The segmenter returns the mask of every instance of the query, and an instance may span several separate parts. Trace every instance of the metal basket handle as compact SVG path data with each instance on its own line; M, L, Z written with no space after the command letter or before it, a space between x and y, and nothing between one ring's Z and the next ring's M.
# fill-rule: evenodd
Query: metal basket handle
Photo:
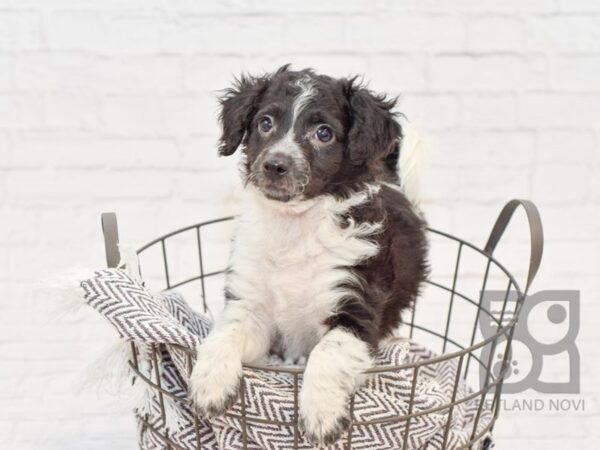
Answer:
M525 210L529 224L530 230L531 249L528 274L524 292L526 295L532 282L536 275L540 265L543 253L543 228L539 212L534 203L528 200L518 199L513 199L506 204L500 213L494 225L484 249L485 253L491 256L518 206L522 206Z
M115 268L119 265L121 258L119 248L119 241L118 228L116 214L113 212L106 212L101 215L101 221L104 238L106 258L107 266L110 268Z

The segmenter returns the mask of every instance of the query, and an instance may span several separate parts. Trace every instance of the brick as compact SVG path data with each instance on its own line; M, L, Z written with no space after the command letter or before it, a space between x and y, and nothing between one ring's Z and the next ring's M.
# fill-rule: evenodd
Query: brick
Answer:
M1 126L19 128L41 126L43 119L42 101L35 93L12 91L8 93L0 93L0 122Z
M243 56L222 56L194 55L189 58L185 65L185 83L187 87L195 91L207 94L214 93L227 87L233 82L234 78L239 76L242 72L243 64Z
M600 204L600 177L592 176L590 182L591 200L596 204ZM600 164L596 163L597 164L591 168L595 173L599 173L600 168Z
M36 272L40 278L46 276L50 272L48 262L41 258L31 257L41 251L50 251L49 247L45 248L39 244L33 246L29 244L22 245L12 244L9 248L9 255L8 278L11 282L23 285L30 285L28 289L20 287L19 289L9 290L15 299L19 299L22 309L35 310L36 303L32 297L32 293L31 284L34 280L31 274ZM32 322L41 320L41 316L32 316ZM19 312L14 312L12 323L17 316ZM26 206L26 202L22 202L19 206ZM5 318L7 313L3 313Z
M539 132L538 145L538 151L536 157L536 162L541 163L564 163L588 165L594 160L596 145L593 133L589 132L582 132L567 130L543 130Z
M36 342L40 339L46 339L50 341L59 342L82 340L85 336L84 330L89 324L78 323L65 323L27 324L28 325L20 324L14 328L18 328L14 334L19 340L27 340L32 342ZM73 217L69 217L69 220L75 220L75 214L71 213ZM62 225L64 228L64 221Z
M6 286L7 284L9 263L9 249L0 245L0 286L3 290L3 292L9 292ZM5 213L3 211L3 218Z
M591 175L590 167L579 165L568 165L560 163L561 164L539 164L534 169L532 180L532 192L533 198L541 204L548 204L552 205L561 204L583 204L588 194L588 181Z
M138 9L142 7L157 7L164 4L164 0L127 0L126 4L119 0L105 0L100 8L98 3L93 0L52 0L52 7L57 9L74 10L79 9L84 10L92 9L97 10L114 10L120 8L121 10ZM11 7L33 8L48 7L48 0L3 0L6 2L11 3Z
M105 47L112 52L120 53L123 52L137 52L152 53L161 48L161 36L163 23L161 19L161 13L155 12L144 4L144 8L135 8L131 13L121 12L118 14L110 16L110 32L107 37ZM193 4L200 3L204 4L205 2L193 2Z
M19 89L38 90L74 91L79 90L94 91L98 89L103 79L102 69L106 58L88 53L74 53L56 52L50 53L34 52L19 55L15 68L15 81Z
M218 102L216 98L211 96L198 96L186 95L184 96L171 96L165 99L162 106L165 123L165 129L174 134L179 135L184 134L216 133L217 129Z
M12 163L12 155L13 151L12 146L12 142L7 132L0 132L0 169L5 168L11 167Z
M600 17L596 15L561 15L548 17L544 16L529 20L526 29L525 48L530 50L539 51L546 51L550 49L563 52L597 52L600 48Z
M71 342L68 346L63 342L45 342L46 351L42 354L37 354L36 349L40 344L36 342L24 342L20 340L16 340L11 342L0 344L0 348L7 359L16 360L44 360L48 361L57 360L65 360L72 359L74 354L73 351L78 352L83 352L85 344L79 341Z
M526 198L530 197L529 167L508 167L502 170L483 161L484 164L474 169L460 168L458 170L450 171L451 175L459 179L458 188L455 194L460 200L476 204L501 204L511 198Z
M515 96L511 94L484 95L464 95L461 97L462 115L461 122L463 126L475 129L507 129L516 128L517 124L517 102Z
M511 417L503 417L501 414L501 420L496 421L494 428L494 437L501 442L510 442L505 439L513 439L516 434L516 420L511 420Z
M465 56L461 55L443 55L433 59L430 66L431 80L431 87L435 90L468 91L484 91L488 92L501 91L512 91L544 88L547 84L545 62L543 58L532 56L528 58L510 55Z
M95 420L90 422L84 426L84 435L91 437L96 437L109 435L114 433L116 438L127 438L131 433L135 426L133 419L128 420L124 418L126 420L120 420L116 421L114 417L110 415L96 417Z
M99 155L95 156L98 162L104 161L105 165L112 168L125 168L129 169L150 168L155 169L175 167L179 159L179 152L177 143L173 139L167 138L154 138L150 139L132 138L106 138L98 143Z
M6 180L7 176L5 172L0 172L0 201L4 204L9 201L8 200L8 196L6 186Z
M466 30L463 22L458 18L450 16L434 15L386 14L373 17L351 17L347 19L346 32L348 45L352 50L387 51L408 51L416 49L420 51L464 51L466 43ZM433 34L431 30L437 30Z
M600 71L600 57L596 56L566 56L564 57L558 57L551 63L551 84L556 90L567 91L587 92L591 91L600 92L600 81L597 76Z
M530 132L514 132L508 133L501 131L458 133L451 130L432 134L432 154L430 160L430 165L435 166L454 168L470 168L476 172L478 166L489 165L495 169L501 171L506 167L527 168L533 163L536 152L536 144L535 135Z
M126 52L153 52L160 48L162 24L160 17L149 9L134 9L130 12L121 8L117 10L95 11L91 10L81 11L55 11L49 15L47 29L48 40L51 48L59 50L83 50L97 52L109 52L118 54Z
M140 199L165 198L170 195L172 181L170 176L163 174L158 171L145 170L129 171L95 171L57 170L49 174L33 171L11 173L7 178L7 190L10 196L25 206L40 206L44 207L60 205L82 205L89 204L96 199ZM77 189L72 188L77 185Z
M0 54L0 91L6 91L10 89L14 88L14 77L13 75L16 58L12 55L4 54Z
M600 5L597 1L593 0L557 0L558 7L557 8L559 12L565 12L569 13L576 12L581 13L596 12L600 11Z
M439 130L455 128L458 125L460 116L460 104L457 96L441 94L439 95L431 94L416 94L401 97L399 102L398 109L407 116L408 120L423 124L426 130Z
M552 0L529 0L525 2L518 0L507 0L500 2L496 0L455 0L452 2L441 2L438 0L408 0L400 2L393 0L383 0L381 3L381 8L386 10L411 11L416 11L437 14L441 12L454 13L458 12L464 14L474 13L479 14L500 13L504 14L515 13L551 13L556 9Z
M385 91L406 92L427 90L426 65L426 60L424 55L375 55L371 60L368 77L373 87Z
M368 13L373 11L373 4L367 4L360 0L332 0L327 2L323 2L318 0L307 0L301 3L293 2L283 2L276 0L262 0L252 4L252 10L264 13L271 13L274 11L282 11L286 13L290 13L294 12L303 14L308 13L322 12L335 13L354 13L359 12Z
M176 184L175 193L177 197L186 200L202 201L208 203L213 202L220 203L227 197L232 186L232 178L238 176L234 170L229 176L223 176L226 174L219 172L182 173L177 177Z
M4 220L0 221L0 245L5 244L18 244L31 243L36 241L37 237L34 230L38 219L38 214L32 210L27 210L12 208L10 215L10 220Z
M178 160L178 148L176 142L167 138L158 138L106 137L99 140L92 140L88 134L79 135L55 136L44 133L31 133L20 137L17 144L13 164L18 167L76 168L80 169L105 167L123 169L175 167Z
M356 75L369 73L368 67L369 65L366 57L362 55L346 54L334 53L336 54L319 54L291 53L271 58L267 63L263 63L262 69L272 70L290 62L292 63L292 69L312 68L319 73L328 75L334 77L348 77Z
M104 13L96 11L72 11L54 11L48 14L45 18L44 27L46 40L51 49L64 50L89 50L96 51L104 49L107 38L109 35L109 21Z
M522 414L520 419L517 423L517 429L522 433L526 433L527 436L545 438L554 437L573 438L585 436L585 428L581 420L576 417L569 417L565 414L558 414L550 415L546 414L542 417L538 414L533 413L531 414ZM571 444L566 445L572 445L573 440L570 440ZM567 438L563 442L567 443ZM534 448L544 448L540 446Z
M524 22L515 17L497 16L478 16L468 20L467 25L467 46L468 50L480 52L511 51L521 50L524 40Z
M179 163L182 169L195 170L199 170L220 171L234 163L236 158L217 157L217 139L212 136L197 136L193 135L186 138L182 144L181 152L182 151Z
M29 50L39 48L41 44L40 33L40 22L39 15L36 11L0 10L0 50Z
M14 426L11 422L7 421L3 421L1 422L0 423L0 438L4 442L12 442L12 438Z
M111 58L86 52L56 52L54 53L36 53L21 55L16 63L16 78L19 89L41 90L79 93L84 90L87 95L94 93L148 93L181 91L183 87L183 63L177 55L132 55L124 56L116 54Z
M38 445L44 445L51 444L53 440L55 444L60 442L66 435L73 439L78 439L81 432L81 421L76 419L74 420L63 420L55 419L45 421L41 420L35 421L28 420L18 423L14 431L15 437L15 443L21 444L30 444L34 443Z
M92 95L69 93L64 93L53 93L44 95L43 101L44 105L44 125L49 128L53 128L58 129L62 128L81 129L97 129L100 127L99 100L96 96Z
M519 100L519 115L520 121L523 125L542 128L551 127L571 127L578 129L589 127L595 127L597 123L596 118L600 113L600 94L587 94L534 93L523 95Z
M109 132L123 135L132 134L151 135L156 134L161 129L163 122L160 101L156 96L119 96L115 95L104 98L102 109L102 118L105 125L105 129Z
M184 86L183 63L179 56L169 55L126 55L113 58L105 63L102 68L103 77L100 86L104 92L113 93L149 93L153 94L158 93L181 92Z
M55 173L50 174L40 171L12 171L7 177L7 191L11 198L24 202L21 204L26 204L30 202L34 204L45 204L46 201L52 199L56 202L60 202L63 198L68 198L72 201L87 197L91 194L91 188L90 184L86 182L87 177L85 173L79 174L71 174L68 182L65 178L63 182L60 175ZM73 190L72 185L79 185L78 189Z
M61 164L76 164L77 160L88 161L85 165L81 165L78 167L86 167L90 166L90 156L96 153L90 150L91 146L89 137L70 135L68 137L62 136L57 136L52 133L28 132L18 133L15 145L14 156L12 162L13 169L42 169L45 167L55 167Z
M289 17L284 26L283 41L283 45L290 51L315 52L333 52L345 49L343 22L341 20L333 21L325 15L320 15L316 16L303 16L301 20L293 16ZM323 33L326 33L327 38L323 40Z
M259 48L261 52L276 51L280 43L276 36L281 36L283 32L283 19L276 17L267 17L255 16L251 22L239 16L225 16L207 17L182 15L171 21L165 23L163 33L163 48L168 51L182 52L225 53L256 52Z
M458 176L445 168L429 166L424 175L422 189L420 194L423 202L427 203L438 204L448 203L452 204L460 199L457 195L459 184ZM434 157L433 150L430 157Z
M489 235L493 224L500 210L500 205L495 202L490 202L487 204L468 204L460 207L460 211L456 211L458 216L456 219L457 227L454 231L459 237L475 244L483 244ZM469 261L471 261L475 258L467 256L465 268L470 267ZM455 268L452 264L452 270Z
M111 171L105 174L98 174L92 179L93 187L93 197L97 199L163 199L171 197L173 180L169 174L159 170L137 170L135 171Z

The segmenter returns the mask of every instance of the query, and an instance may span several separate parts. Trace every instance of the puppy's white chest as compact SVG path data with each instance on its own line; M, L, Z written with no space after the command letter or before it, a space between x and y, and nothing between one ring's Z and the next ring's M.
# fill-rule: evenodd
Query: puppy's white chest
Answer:
M265 286L266 294L270 299L274 329L286 356L296 358L308 353L326 331L325 321L331 314L337 300L334 294L335 282L331 278L337 260L334 249L328 248L320 233L322 225L312 217L292 218L292 222L284 226L286 233L266 235L265 256L262 264L265 275Z
M330 198L324 198L314 203L312 207L300 213L292 213L257 206L241 216L235 239L231 262L232 272L230 286L237 297L249 301L255 309L266 316L272 328L272 335L277 341L273 345L287 357L295 359L308 354L328 329L324 321L334 313L336 305L345 294L343 286L354 280L349 268L377 252L377 246L369 239L374 229L351 224L342 228L339 221L340 204Z

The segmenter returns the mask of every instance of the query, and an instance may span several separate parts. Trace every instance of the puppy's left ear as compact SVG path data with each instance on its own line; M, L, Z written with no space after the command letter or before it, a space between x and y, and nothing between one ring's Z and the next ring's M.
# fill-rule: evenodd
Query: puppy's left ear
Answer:
M375 94L363 86L357 85L356 78L342 81L342 88L347 99L351 123L347 138L347 144L349 155L353 164L360 165L368 161L381 158L385 161L387 166L396 166L399 155L399 144L402 137L402 130L392 110L396 104L396 99L387 99L385 95Z
M237 80L231 88L225 90L223 95L220 99L221 111L219 118L222 128L222 134L219 140L219 154L222 156L228 156L234 153L244 139L249 126L253 118L257 111L260 100L267 88L269 83L269 77L265 76L255 77L247 76L243 76Z

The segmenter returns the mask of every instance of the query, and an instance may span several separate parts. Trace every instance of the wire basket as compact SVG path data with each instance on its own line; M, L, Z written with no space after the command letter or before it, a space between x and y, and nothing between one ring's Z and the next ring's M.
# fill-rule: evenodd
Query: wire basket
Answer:
M477 413L468 443L460 448L470 448L477 443L481 446L484 437L491 432L498 417L503 383L510 374L510 354L514 330L528 290L540 265L543 248L542 224L537 208L529 200L512 200L502 209L483 249L457 237L431 228L427 229L432 247L432 272L423 293L412 310L406 312L400 331L408 337L440 349L439 356L415 363L392 366L378 366L368 370L369 374L403 372L412 383L407 415L394 416L393 421L404 425L403 442L398 442L398 449L405 449L415 417L431 414L443 414L445 418L444 435L441 447L445 449L453 413L464 402L477 401ZM218 297L222 286L213 281L224 277L229 233L223 230L232 224L232 216L186 227L157 238L137 250L143 280L159 290L195 290L199 308L210 314L212 307L210 296ZM523 206L529 222L531 245L528 274L524 288L520 287L515 278L494 256L494 251L518 205ZM413 412L416 384L420 373L431 366L450 359L456 362L452 399L444 405L423 411ZM284 423L265 422L270 425L293 427L294 438L293 449L299 449L298 402L299 381L303 372L302 368L245 365L245 370L290 374L294 380L294 416L292 421ZM115 213L104 213L102 219L108 267L117 267L120 260L116 219ZM153 387L160 401L162 415L165 420L164 397L172 395L162 386L159 373L152 379L138 371L136 344L132 343L131 369L143 381ZM352 449L352 431L357 428L374 424L370 421L358 421L354 415L354 397L349 402L351 423L344 442L344 448ZM240 421L244 428L244 449L247 449L246 426L257 419L245 415L245 391L240 388L242 414L227 413ZM180 450L181 446L166 434L154 429L167 449ZM479 387L464 397L457 396L458 385L463 380ZM484 427L477 426L484 406L493 413ZM150 356L157 368L162 349L153 346ZM493 307L484 299L487 292L494 292L496 301ZM196 449L202 449L198 421L196 420ZM156 264L145 265L144 259L152 254ZM180 254L184 250L193 254L193 259L187 259ZM153 425L142 417L142 426L152 429ZM445 267L435 267L438 260L446 263ZM218 255L213 262L206 254ZM195 356L188 351L190 361Z

